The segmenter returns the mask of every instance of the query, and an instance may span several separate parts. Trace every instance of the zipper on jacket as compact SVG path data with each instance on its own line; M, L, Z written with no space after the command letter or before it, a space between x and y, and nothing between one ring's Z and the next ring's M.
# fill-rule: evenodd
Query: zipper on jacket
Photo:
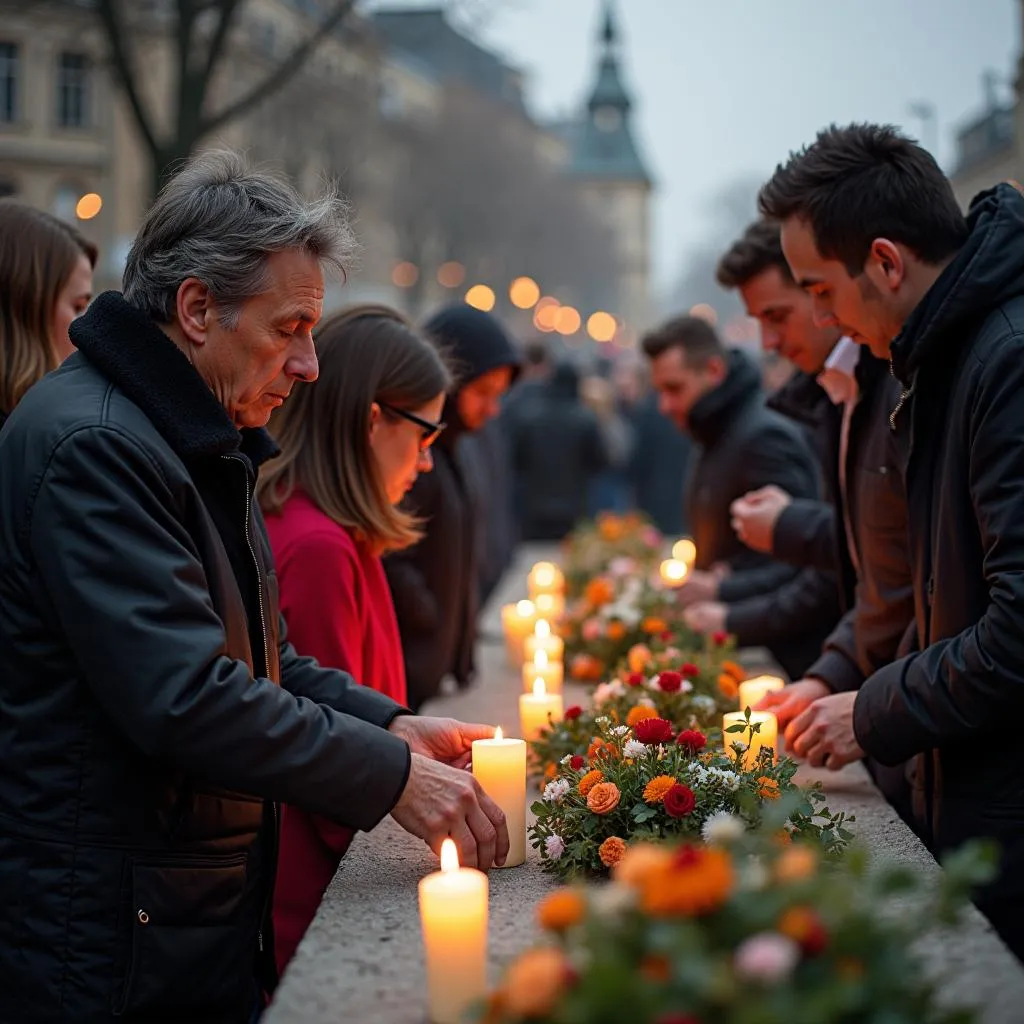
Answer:
M896 419L913 392L913 384L909 387L901 387L901 393L896 405L889 415L889 422L891 431L895 433L896 427ZM889 364L890 373L895 381L896 379L895 371L891 358Z

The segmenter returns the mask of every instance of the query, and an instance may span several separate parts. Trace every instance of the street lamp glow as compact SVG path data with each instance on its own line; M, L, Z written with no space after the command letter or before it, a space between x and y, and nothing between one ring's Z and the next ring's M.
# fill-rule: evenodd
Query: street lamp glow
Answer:
M465 296L465 302L472 307L487 312L491 311L495 307L496 297L494 291L488 285L478 284L471 287L467 292Z
M77 218L81 220L88 220L94 218L101 210L103 203L102 197L96 193L86 193L79 198L75 210Z
M591 338L598 342L610 342L614 337L618 326L614 316L604 311L597 311L590 316L587 321L587 331Z
M579 331L581 324L581 317L579 313L574 307L568 306L562 306L556 311L555 326L556 331L565 336L569 336L574 334Z
M531 277L519 277L512 282L509 289L509 298L513 305L521 309L529 309L535 306L541 296L540 288Z

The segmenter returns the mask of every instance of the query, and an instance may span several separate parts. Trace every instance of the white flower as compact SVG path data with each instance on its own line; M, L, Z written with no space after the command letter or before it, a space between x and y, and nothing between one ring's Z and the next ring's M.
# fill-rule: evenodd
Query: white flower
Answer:
M657 692L661 692L660 681L660 674L648 679L646 685L648 689Z
M595 724L602 727L610 725L611 719L607 716L598 716L595 720Z
M771 880L771 874L761 859L755 856L749 856L740 866L740 886L743 890L752 892L763 891L769 884Z
M709 770L703 764L695 760L688 763L687 767L690 774L697 785L705 785L709 779Z
M693 707L695 712L702 716L706 716L715 710L716 705L714 699L706 695L697 695L692 700Z
M625 758L635 759L643 756L647 751L646 745L634 739L629 739L624 746L623 751Z
M680 688L679 692L684 693L691 693L693 689L693 683L688 679L684 678L681 682Z
M738 775L731 770L721 769L713 766L706 769L707 773L708 781L717 782L730 791L735 791L739 788L740 780Z
M624 725L620 725L615 727L611 730L612 734L618 737L621 737L625 735L629 732L629 727Z
M543 792L542 799L547 802L552 803L560 801L570 790L571 786L568 780L562 779L556 779L547 784Z
M625 692L625 688L622 682L616 679L609 682L603 683L596 687L593 696L594 706L599 707L611 700L623 696Z
M656 709L656 703L649 697L645 695L636 700L637 705L647 707L652 709Z
M629 911L637 902L637 892L634 888L618 883L612 882L595 889L590 898L590 907L597 916L607 919L619 917Z
M744 835L745 829L744 824L741 819L727 811L722 810L714 813L706 820L702 828L701 833L705 842L711 845L726 845L739 839Z
M636 560L627 556L618 556L610 561L609 566L609 571L610 575L616 578L627 577L636 570Z
M561 857L565 850L565 844L563 839L557 834L553 834L545 839L545 851L548 857L553 860L557 860Z
M767 983L774 983L782 980L790 974L800 959L800 949L792 940L774 932L764 932L755 935L744 941L736 951L734 960L737 973L746 978Z
M573 755L567 754L561 758L559 763L564 766L570 763Z

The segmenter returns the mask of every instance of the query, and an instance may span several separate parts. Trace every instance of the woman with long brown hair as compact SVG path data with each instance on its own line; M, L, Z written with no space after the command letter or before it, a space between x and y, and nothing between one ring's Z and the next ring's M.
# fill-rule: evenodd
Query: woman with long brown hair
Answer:
M13 198L0 199L0 426L28 389L75 350L68 333L71 321L85 310L92 296L92 274L97 258L97 248L68 223Z
M432 469L430 447L443 428L440 418L451 376L437 350L400 314L384 306L362 305L326 318L314 334L320 370L316 385L299 387L269 425L282 452L262 470L258 492L273 549L280 587L280 604L291 640L300 654L315 657L322 665L340 668L400 703L407 702L404 663L395 612L380 556L416 543L420 535L416 520L396 507L419 475ZM274 919L278 965L283 969L304 933L353 833L340 825L287 806L283 809Z

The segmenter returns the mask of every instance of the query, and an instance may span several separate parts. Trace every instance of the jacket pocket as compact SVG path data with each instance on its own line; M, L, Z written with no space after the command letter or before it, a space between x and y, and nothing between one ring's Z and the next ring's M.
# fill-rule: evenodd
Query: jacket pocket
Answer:
M159 861L139 857L130 862L126 901L122 907L122 932L129 954L123 990L114 1007L114 1015L154 1014L164 1017L189 1011L224 1015L224 1019L245 1019L255 997L253 965L254 949L252 923L245 898L247 853L224 857L182 858Z

